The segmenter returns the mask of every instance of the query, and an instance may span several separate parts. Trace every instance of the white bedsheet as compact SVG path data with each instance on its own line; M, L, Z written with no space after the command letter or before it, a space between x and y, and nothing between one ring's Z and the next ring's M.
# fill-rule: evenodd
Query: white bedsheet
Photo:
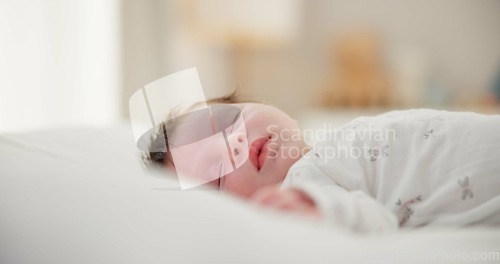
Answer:
M300 219L254 208L232 197L207 191L173 191L177 183L164 177L154 177L146 175L140 164L129 126L124 125L107 129L93 129L77 128L9 135L0 135L0 263L240 263L455 263L461 259L463 263L497 263L500 249L500 230L480 228L471 229L410 231L369 237L347 233L339 228L317 224Z

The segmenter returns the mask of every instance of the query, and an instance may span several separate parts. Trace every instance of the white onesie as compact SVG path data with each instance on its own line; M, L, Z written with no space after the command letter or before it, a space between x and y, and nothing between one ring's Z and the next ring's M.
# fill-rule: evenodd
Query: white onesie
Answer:
M281 188L297 188L306 192L315 202L328 221L332 221L357 231L378 231L403 227L411 227L443 225L453 227L476 224L500 225L500 115L485 115L431 110L425 109L395 111L372 117L360 117L336 130L331 131L325 138L321 140L301 159L291 167L283 183Z

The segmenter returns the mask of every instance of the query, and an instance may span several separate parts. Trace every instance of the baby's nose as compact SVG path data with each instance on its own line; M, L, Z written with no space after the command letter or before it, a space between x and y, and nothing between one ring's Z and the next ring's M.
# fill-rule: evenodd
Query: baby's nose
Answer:
M246 134L241 132L237 132L228 136L228 141L231 153L235 162L236 167L238 167L242 165L248 158L248 143L247 139Z

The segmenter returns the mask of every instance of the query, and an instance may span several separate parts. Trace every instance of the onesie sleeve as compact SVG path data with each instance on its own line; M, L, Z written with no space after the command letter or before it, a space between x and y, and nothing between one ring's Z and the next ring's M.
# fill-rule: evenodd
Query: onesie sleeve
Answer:
M300 166L299 168L295 168L286 178L281 187L282 189L291 188L295 188L304 192L314 200L320 211L327 222L347 228L353 231L368 233L374 233L385 232L398 229L398 224L397 217L380 203L365 192L361 190L349 191L343 188L334 182L329 177L325 177L320 170L313 166Z

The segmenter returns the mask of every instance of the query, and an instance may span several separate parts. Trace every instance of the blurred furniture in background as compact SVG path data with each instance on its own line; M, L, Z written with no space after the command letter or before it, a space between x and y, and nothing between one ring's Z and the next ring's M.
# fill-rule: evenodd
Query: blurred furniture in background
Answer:
M122 0L123 98L125 103L135 90L152 81L174 72L196 66L207 97L220 96L238 87L245 95L274 105L295 117L312 108L394 108L423 107L442 108L477 104L491 86L500 57L500 35L496 34L500 18L498 14L500 2L479 2L460 0L454 2L438 1L430 5L417 0L384 2L339 0L325 1L285 0L269 1L215 0L211 1L195 0L146 0L140 1Z
M329 107L333 106L354 107L384 106L391 102L392 91L389 79L382 61L381 46L379 38L375 32L368 30L351 30L339 35L338 40L333 42L331 64L336 70L336 74L329 75L334 78L328 86L325 92L324 105Z

